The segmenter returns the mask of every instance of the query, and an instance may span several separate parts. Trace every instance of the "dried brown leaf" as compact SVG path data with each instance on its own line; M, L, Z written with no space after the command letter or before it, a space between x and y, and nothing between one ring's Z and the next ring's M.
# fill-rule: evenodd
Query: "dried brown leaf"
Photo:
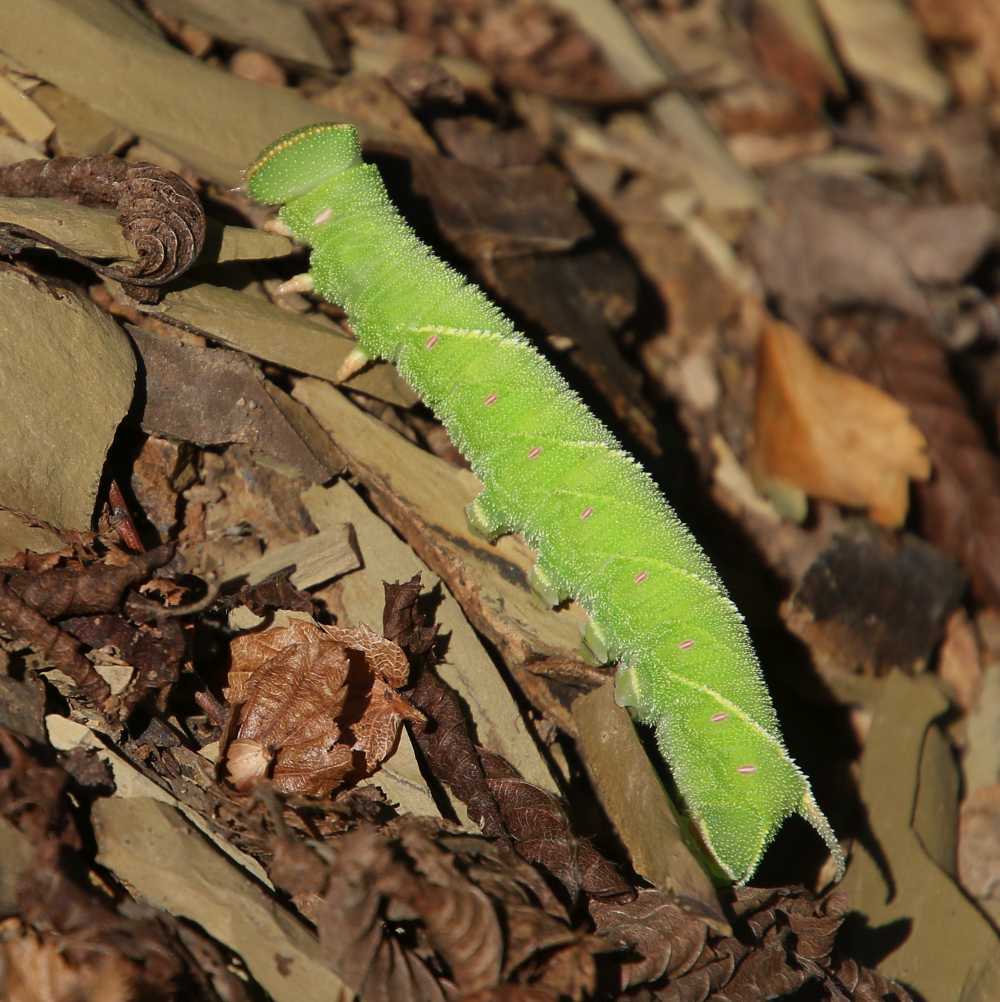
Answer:
M328 963L346 983L367 999L416 998L436 1002L445 998L443 990L431 979L423 961L409 953L390 933L390 929L383 920L383 897L379 880L389 877L397 866L386 842L373 831L365 830L343 836L338 845L340 851L329 869L326 894L316 911L320 942L327 952Z
M269 775L279 792L323 794L349 778L373 771L394 749L403 718L421 722L423 717L382 676L404 680L409 668L404 654L396 645L363 626L352 630L319 626L310 620L292 619L289 625L243 635L232 640L232 661L226 698L233 705L235 715L222 749L229 780L243 791Z
M849 993L847 997L856 1002L914 1002L913 997L897 983L873 970L862 966L852 959L844 959L833 973L833 979L836 986L842 986ZM832 997L839 1002L838 995L831 992Z
M496 984L500 973L503 950L503 934L495 907L485 893L461 875L452 857L438 848L425 832L412 828L401 833L401 842L426 879L418 883L411 878L382 884L395 899L408 905L423 919L431 945L447 965L457 986L464 991L473 991Z
M132 986L127 998L166 1002L184 966L162 924L154 919L128 917L118 912L107 894L88 883L77 883L73 875L85 872L86 862L79 857L84 843L78 833L66 790L68 777L63 769L38 761L42 752L0 728L0 815L29 837L35 850L32 865L15 877L18 916L26 924L44 932L39 938L17 926L5 944L10 927L0 929L0 997L45 1002L71 1002L77 998L100 999L101 987ZM98 969L106 975L104 982L91 981L91 973ZM63 959L62 965L52 959L56 953Z
M409 663L404 652L397 643L380 635L364 624L351 628L346 628L335 626L324 626L325 632L335 640L354 650L363 652L370 669L381 677L393 688L401 688L407 681L409 673Z
M906 408L877 388L822 361L791 327L772 321L761 338L756 404L753 467L761 482L800 490L810 495L869 509L874 520L890 527L903 523L908 505L909 479L926 480L931 472L924 437L911 421Z
M830 964L829 951L845 910L843 900L837 897L817 899L807 892L788 888L768 889L749 888L738 890L733 911L744 918L747 933L742 941L731 937L713 938L706 942L699 955L686 954L683 958L687 969L669 980L656 997L664 1000L702 1002L710 997L740 1002L756 1002L760 999L780 997L791 992L809 980L818 979L831 988L831 997L840 998ZM662 950L665 946L654 937L651 945Z
M516 982L544 992L542 998L591 998L596 980L596 956L608 952L608 942L571 927L556 901L554 914L546 909L548 893L534 870L503 847L476 836L450 834L445 824L429 819L403 818L380 831L365 827L335 840L335 855L324 877L316 871L315 863L283 851L284 870L271 873L283 887L286 870L298 890L322 890L322 900L314 912L332 967L366 998L466 998ZM422 980L432 976L435 994L420 995Z
M506 901L504 905L505 930L504 962L502 975L505 980L515 976L519 969L538 954L543 954L577 940L578 933L569 927L566 922L532 904L522 904Z
M913 7L930 41L946 50L956 83L966 101L971 103L985 100L988 94L1000 91L1000 11L991 0L914 0Z
M67 776L61 769L42 765L31 753L32 744L4 728L0 728L0 814L31 838L34 845L40 845L50 838L58 838L67 846L74 849L79 848L80 842L69 812L69 803L64 793Z
M424 715L405 698L377 677L373 681L369 700L361 717L352 727L356 739L354 748L364 753L367 766L370 770L390 755L397 742L402 721L406 719L421 725L425 720Z
M264 776L271 775L279 792L322 792L339 782L355 764L350 748L337 742L341 732L337 720L347 698L349 662L344 646L322 638L322 632L311 622L296 620L288 627L241 635L232 642L232 666L226 698L239 708L235 735L224 751L229 780L239 789L248 789Z
M530 861L539 863L560 880L573 897L580 891L598 897L629 895L634 891L613 866L590 845L573 833L565 808L557 797L523 780L514 768L503 758L480 748L478 753L486 775L489 788L499 807L506 829L514 840L514 845L519 854Z

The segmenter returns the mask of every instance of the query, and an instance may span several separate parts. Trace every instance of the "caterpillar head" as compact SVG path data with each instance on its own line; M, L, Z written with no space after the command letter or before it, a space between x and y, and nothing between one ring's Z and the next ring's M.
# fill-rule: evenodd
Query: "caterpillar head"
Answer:
M281 204L305 193L335 175L361 163L361 148L357 131L353 126L334 123L324 123L304 127L288 133L268 146L245 172L244 177L251 197L264 204Z

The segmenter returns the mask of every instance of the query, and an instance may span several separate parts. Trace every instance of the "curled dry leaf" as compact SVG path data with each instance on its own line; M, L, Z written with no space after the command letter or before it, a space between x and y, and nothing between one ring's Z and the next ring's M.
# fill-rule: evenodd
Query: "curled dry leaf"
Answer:
M566 810L557 797L524 780L510 762L473 743L458 695L433 671L435 628L418 607L420 588L419 575L404 584L385 584L386 598L383 621L385 631L407 649L420 669L419 679L407 695L427 717L427 727L415 728L415 738L435 776L468 806L470 815L487 835L512 839L514 848L522 858L544 866L574 896L580 892L601 897L628 894L633 890L612 864L586 841L574 834Z
M907 408L875 387L822 361L799 334L783 323L770 322L761 336L752 463L757 479L774 494L796 490L847 505L869 509L874 521L893 528L903 523L908 507L909 479L926 480L931 473L925 438L911 420ZM804 515L804 498L797 514Z
M32 230L10 225L0 227L7 233L47 245L103 275L122 282L127 292L140 301L155 302L158 297L154 287L167 283L187 271L202 251L205 235L205 214L197 195L187 182L172 172L150 163L128 163L114 156L58 157L51 160L27 160L0 168L0 194L22 197L64 197L92 205L113 205L118 211L118 219L126 239L136 247L139 261L125 269L101 265L82 257L54 240Z
M422 722L423 716L393 687L405 683L409 671L405 655L398 646L364 626L353 629L319 626L310 620L294 619L288 625L236 637L231 644L232 665L225 694L233 709L222 756L229 780L239 789L249 789L261 778L270 777L279 792L321 794L375 770L392 752L403 718Z

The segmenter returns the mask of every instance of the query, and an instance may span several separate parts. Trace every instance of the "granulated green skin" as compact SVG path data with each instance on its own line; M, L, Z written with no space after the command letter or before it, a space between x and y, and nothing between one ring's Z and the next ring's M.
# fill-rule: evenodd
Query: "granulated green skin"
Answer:
M356 130L348 126L319 124L288 135L268 148L246 174L251 195L260 202L283 205L279 216L299 241L311 246L310 275L320 296L345 308L364 353L391 361L441 421L484 485L474 515L490 536L519 531L538 554L538 571L557 592L579 600L603 635L611 658L620 660L617 698L653 728L681 795L709 850L733 881L746 882L786 817L797 812L814 826L843 867L842 855L832 830L814 800L807 779L787 754L767 688L742 618L698 543L670 508L649 476L590 412L561 377L481 291L435 257L399 215L389 199L376 168L363 163Z

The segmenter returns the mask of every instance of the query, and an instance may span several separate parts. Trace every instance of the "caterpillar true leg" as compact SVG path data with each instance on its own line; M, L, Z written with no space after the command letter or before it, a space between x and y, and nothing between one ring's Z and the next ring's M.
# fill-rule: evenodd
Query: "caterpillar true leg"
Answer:
M344 359L334 376L334 382L339 383L344 382L363 369L372 359L362 348L354 347Z
M314 282L312 276L307 273L301 273L294 276L277 287L276 294L280 296L296 293L311 293L314 289Z

